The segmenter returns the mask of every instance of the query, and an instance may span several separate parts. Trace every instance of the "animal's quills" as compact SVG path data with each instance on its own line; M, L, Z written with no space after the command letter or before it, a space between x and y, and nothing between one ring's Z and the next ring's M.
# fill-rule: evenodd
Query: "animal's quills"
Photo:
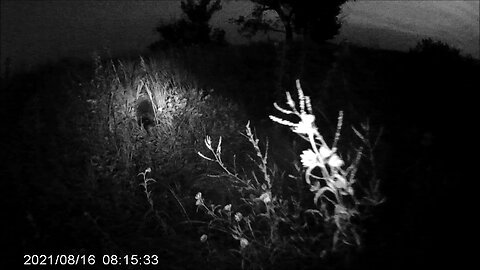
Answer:
M140 98L137 100L136 113L137 121L139 126L144 128L148 133L150 129L155 124L154 119L154 113L153 109L152 104L148 98Z

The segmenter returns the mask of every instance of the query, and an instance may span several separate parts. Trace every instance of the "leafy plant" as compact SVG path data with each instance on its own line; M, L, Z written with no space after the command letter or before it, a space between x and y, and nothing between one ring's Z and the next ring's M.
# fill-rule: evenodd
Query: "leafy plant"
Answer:
M300 118L298 123L270 115L272 121L288 126L296 133L308 142L309 148L300 155L303 174L303 178L309 189L313 204L304 204L295 196L283 193L274 187L279 184L275 179L278 178L278 169L271 169L268 159L268 142L263 153L248 123L245 136L253 147L256 157L251 159L257 166L259 173L239 174L236 169L229 169L222 159L222 138L219 139L216 148L212 143L211 137L207 136L204 143L214 157L198 153L204 159L215 162L221 167L223 173L212 177L226 177L240 196L240 200L232 204L220 205L212 204L208 205L200 191L196 197L196 205L210 217L208 228L217 230L227 234L239 242L235 249L241 256L242 268L263 268L263 264L274 265L281 262L286 256L326 258L325 256L357 249L362 246L362 218L366 217L371 207L382 203L383 199L379 191L378 179L372 179L369 189L365 190L357 182L356 174L364 148L357 149L353 159L349 161L343 159L339 149L340 133L343 122L343 114L339 116L336 134L332 143L328 144L315 125L315 117L312 112L310 98L304 95L298 80L296 81L300 108L287 91L288 110L274 103L275 108L282 113ZM355 132L365 143L367 136L354 129ZM298 181L301 177L292 177Z

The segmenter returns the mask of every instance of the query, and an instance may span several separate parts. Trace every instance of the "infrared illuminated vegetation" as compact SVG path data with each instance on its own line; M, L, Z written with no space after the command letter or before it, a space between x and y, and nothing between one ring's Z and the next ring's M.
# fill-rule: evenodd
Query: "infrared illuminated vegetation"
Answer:
M408 53L381 51L356 47L349 44L313 46L295 45L288 60L293 70L282 70L282 44L254 43L243 46L194 46L163 51L136 58L109 58L96 54L92 63L64 62L2 80L5 95L0 100L6 127L0 152L7 156L1 190L8 190L5 204L18 206L12 216L18 216L21 223L9 234L27 255L42 251L60 251L64 254L156 254L163 269L407 269L417 261L428 267L436 257L449 258L445 242L458 236L446 234L458 221L444 218L444 212L455 212L445 202L458 183L457 170L446 170L452 160L438 157L458 155L457 148L444 148L451 140L444 123L459 123L467 113L464 106L450 110L455 103L465 104L464 97L477 89L478 60L464 58L446 44L425 39ZM456 91L438 91L445 88Z
M290 109L284 109L275 103L275 107L278 111L287 115L296 115L300 120L296 123L273 116L269 117L273 121L291 128L292 132L296 133L308 142L309 148L301 154L301 162L304 168L299 170L297 178L282 181L305 181L312 195L313 204L303 205L293 196L276 192L274 185L280 185L268 163L268 143L263 153L260 149L259 141L253 134L249 124L247 124L244 136L248 139L256 154L256 158L250 158L257 165L258 173L254 172L240 176L236 170L230 171L222 160L222 140L220 136L217 146L213 147L211 138L207 136L204 143L214 157L198 153L204 159L215 162L222 168L224 174L213 177L226 177L225 181L230 181L241 197L237 205L228 204L224 206L212 204L207 205L201 192L197 193L195 205L209 216L208 228L220 231L238 241L238 251L241 255L243 267L259 267L265 263L265 258L270 258L266 265L274 265L284 256L310 257L315 249L320 259L331 253L349 253L362 246L362 221L371 208L383 202L378 187L378 179L371 179L376 182L368 185L374 188L367 191L357 190L361 188L356 183L356 174L363 151L363 146L357 149L348 165L339 157L339 143L343 117L340 112L335 139L329 147L316 126L309 96L304 96L298 79L297 86L300 109L287 91L287 103ZM305 215L310 216L316 225L312 226L306 223ZM361 140L365 141L366 135L354 130ZM282 227L290 228L282 231Z

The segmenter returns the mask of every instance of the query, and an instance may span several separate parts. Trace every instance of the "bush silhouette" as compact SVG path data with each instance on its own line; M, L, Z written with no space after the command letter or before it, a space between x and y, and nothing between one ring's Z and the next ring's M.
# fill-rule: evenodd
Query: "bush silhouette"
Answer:
M422 39L422 40L418 42L414 48L410 50L411 53L416 54L424 58L431 60L448 60L448 59L452 60L460 58L460 50L444 42L440 41L436 41L431 38Z

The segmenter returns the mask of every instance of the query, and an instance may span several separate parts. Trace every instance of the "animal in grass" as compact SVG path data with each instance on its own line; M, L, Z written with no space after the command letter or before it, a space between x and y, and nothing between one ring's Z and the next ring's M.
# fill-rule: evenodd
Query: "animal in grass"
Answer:
M151 102L148 98L140 98L137 100L136 107L136 112L137 122L139 126L144 128L147 132L148 133L150 133L150 129L155 125L155 120L154 109Z

